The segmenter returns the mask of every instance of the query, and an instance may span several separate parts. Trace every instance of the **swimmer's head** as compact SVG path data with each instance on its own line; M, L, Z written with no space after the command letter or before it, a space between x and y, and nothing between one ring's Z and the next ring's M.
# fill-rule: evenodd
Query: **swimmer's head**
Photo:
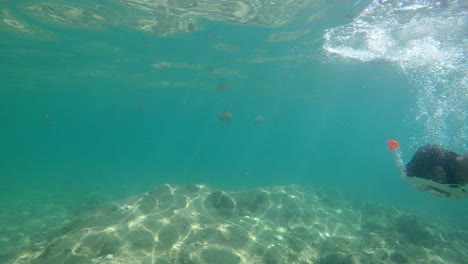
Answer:
M460 156L456 158L457 161L463 163L467 163L468 165L468 152L465 152L463 156Z
M458 178L463 180L464 184L468 184L468 153L465 153L463 156L457 157L456 162L457 160L457 176Z
M464 152L466 153L464 154L462 159L461 162L463 165L463 166L468 167L468 152Z
M468 183L468 152L465 152L465 153L463 156L457 157L457 163L458 169L457 169L459 174L462 174L458 177L465 179L466 183Z
M447 179L447 175L445 171L442 167L438 166L434 166L432 170L432 179L437 182L442 183L444 183Z

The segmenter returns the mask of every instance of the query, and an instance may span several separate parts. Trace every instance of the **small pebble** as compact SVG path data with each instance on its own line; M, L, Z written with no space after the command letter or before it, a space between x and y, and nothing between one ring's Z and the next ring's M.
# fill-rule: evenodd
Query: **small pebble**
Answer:
M111 260L113 259L113 255L112 254L108 254L105 258L105 259L110 261Z
M276 240L281 241L283 240L283 237L280 235L276 235L275 238Z

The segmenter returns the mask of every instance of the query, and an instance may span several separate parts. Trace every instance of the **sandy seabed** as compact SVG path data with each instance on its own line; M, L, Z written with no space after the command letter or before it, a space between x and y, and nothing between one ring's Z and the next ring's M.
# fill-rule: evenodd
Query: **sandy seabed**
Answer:
M162 185L154 190L120 200L101 204L90 210L73 218L41 242L23 243L21 250L0 251L0 263L107 263L196 264L221 263L225 264L252 263L284 264L291 263L347 264L372 263L464 263L468 254L468 234L463 231L446 232L433 225L427 223L410 213L344 198L340 193L297 186L262 188L232 192L214 189L204 185ZM9 244L7 236L0 236L0 246ZM54 217L48 217L49 221L53 221Z

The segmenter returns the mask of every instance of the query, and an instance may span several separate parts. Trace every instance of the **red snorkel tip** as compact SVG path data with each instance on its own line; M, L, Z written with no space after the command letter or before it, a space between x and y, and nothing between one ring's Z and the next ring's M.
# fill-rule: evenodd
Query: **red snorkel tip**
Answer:
M399 148L399 144L398 141L394 140L387 140L387 145L390 151L392 151L398 148Z

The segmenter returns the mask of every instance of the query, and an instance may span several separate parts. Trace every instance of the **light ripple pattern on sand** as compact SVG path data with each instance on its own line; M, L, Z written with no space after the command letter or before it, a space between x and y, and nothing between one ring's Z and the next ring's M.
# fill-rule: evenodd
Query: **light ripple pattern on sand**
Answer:
M436 258L447 263L462 263L465 242L457 240L455 232L450 242L446 240L447 234L433 226L424 223L412 214L352 200L334 191L327 191L297 186L272 187L238 191L225 191L202 185L190 185L182 186L166 184L148 192L98 206L71 221L56 237L20 256L21 261L29 263L106 263L111 255L113 263L276 263L393 263L402 261L424 263Z

